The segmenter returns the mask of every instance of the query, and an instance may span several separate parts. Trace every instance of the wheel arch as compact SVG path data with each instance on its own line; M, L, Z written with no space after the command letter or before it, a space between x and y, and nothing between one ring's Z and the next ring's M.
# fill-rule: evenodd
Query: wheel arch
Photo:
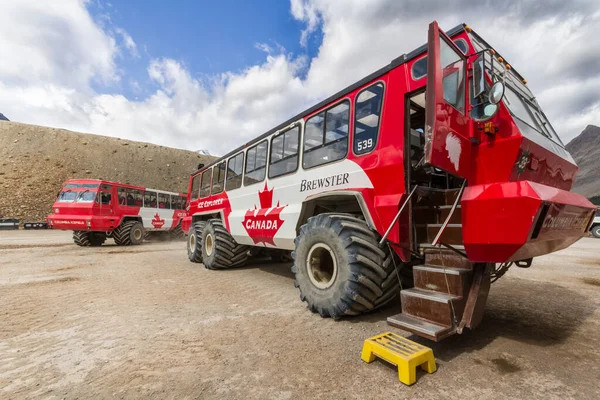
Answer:
M375 229L375 225L372 216L362 195L359 191L331 191L317 194L308 198L303 201L298 221L296 227L296 232L299 232L301 226L305 224L309 218L323 213L334 212L345 213L362 216L370 229Z
M211 219L218 219L222 221L223 223L224 219L223 211L212 211L214 212L197 213L193 214L192 217L192 224L193 224L200 221L207 221Z
M141 216L125 216L123 217L122 217L120 222L119 225L121 225L126 222L131 221L136 221L142 223L143 226L143 221Z

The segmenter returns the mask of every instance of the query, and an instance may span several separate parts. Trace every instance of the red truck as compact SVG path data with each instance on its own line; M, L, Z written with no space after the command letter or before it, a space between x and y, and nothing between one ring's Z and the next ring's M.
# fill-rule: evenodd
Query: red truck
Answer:
M242 266L256 249L278 256L291 251L296 286L310 310L324 317L340 318L370 311L401 295L402 313L388 319L390 324L436 341L479 324L491 284L512 266L529 267L533 258L563 249L580 239L588 231L597 209L584 196L569 192L578 169L521 75L481 37L465 24L444 33L435 21L429 26L428 44L395 58L392 62L192 174L188 193L189 211L181 226L188 235L188 258L193 262L202 262L209 270Z
M112 237L117 245L140 245L146 235L158 232L170 232L173 236L181 232L181 221L186 214L186 195L102 180L74 179L66 182L53 206L52 213L46 218L51 229L72 230L74 242L80 246L101 246L108 237Z

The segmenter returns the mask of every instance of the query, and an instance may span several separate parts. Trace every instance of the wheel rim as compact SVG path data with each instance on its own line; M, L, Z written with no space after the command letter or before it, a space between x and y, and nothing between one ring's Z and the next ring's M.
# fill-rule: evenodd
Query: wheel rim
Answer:
M142 232L142 230L138 228L137 228L133 230L133 236L136 241L141 240L143 235Z
M335 255L329 246L323 243L317 243L309 250L306 262L309 279L313 285L319 289L326 289L332 286L336 279L338 270Z
M192 253L195 252L196 246L196 240L195 233L191 233L189 237L189 241L190 249Z
M213 253L214 249L214 242L213 237L209 232L205 238L204 240L205 248L207 256L209 256Z

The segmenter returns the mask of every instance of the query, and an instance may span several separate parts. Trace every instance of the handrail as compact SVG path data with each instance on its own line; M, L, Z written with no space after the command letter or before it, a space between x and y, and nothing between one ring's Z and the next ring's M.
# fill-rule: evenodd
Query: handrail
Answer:
M403 210L410 199L416 190L418 186L415 185L414 187L404 202L388 228L379 243L379 246L382 246L393 227L399 218Z
M449 213L446 219L442 225L436 236L432 242L432 246L436 246L444 230L448 224L462 196L464 189L466 185L466 178L463 182L459 192Z

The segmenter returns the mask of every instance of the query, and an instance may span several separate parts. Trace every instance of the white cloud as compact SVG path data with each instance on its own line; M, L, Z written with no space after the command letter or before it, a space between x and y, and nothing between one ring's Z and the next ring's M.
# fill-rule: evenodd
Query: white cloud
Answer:
M33 85L48 83L85 89L92 78L107 83L118 80L114 59L116 48L115 40L104 32L92 19L83 4L78 1L54 1L46 2L35 0L1 0L0 8L0 82Z
M122 37L125 48L129 51L132 56L136 58L139 58L139 53L137 49L137 45L133 39L124 29L120 28L115 28L115 32Z
M139 46L122 28L112 27L110 21L103 28L92 20L83 1L71 0L40 5L32 0L16 2L0 0L0 41L5 49L0 60L0 111L14 120L120 137L191 149L206 148L214 154L221 154L264 132L309 106L389 62L394 58L425 43L428 23L435 17L446 30L465 20L502 53L523 74L557 129L566 140L578 133L588 124L600 122L600 82L593 68L600 59L600 42L591 40L600 28L600 13L589 9L594 3L581 0L566 7L559 1L550 1L547 7L529 7L526 1L495 9L486 2L462 1L453 8L434 1L356 0L291 0L291 15L306 24L300 38L303 46L318 29L324 36L315 58L289 55L281 46L258 43L256 48L265 52L264 62L241 71L197 77L180 61L164 58L151 59L147 68L147 78L156 88L150 95L142 77L127 80L140 98L129 99L117 93L101 93L97 82L113 86L121 79L118 65L122 48L135 55Z

